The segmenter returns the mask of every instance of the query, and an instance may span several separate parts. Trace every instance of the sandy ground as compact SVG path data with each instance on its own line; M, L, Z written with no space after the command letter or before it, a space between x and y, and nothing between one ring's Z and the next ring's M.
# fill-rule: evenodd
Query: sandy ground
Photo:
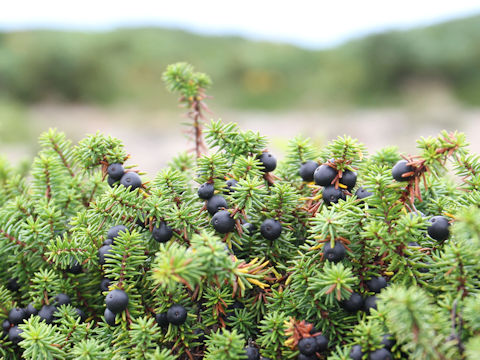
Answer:
M462 109L448 108L427 111L420 109L385 109L273 113L224 111L212 114L210 117L238 123L242 129L252 129L268 136L271 142L269 148L281 157L288 139L299 134L307 136L322 144L337 136L346 134L356 138L367 145L370 153L386 145L397 145L402 152L415 154L415 140L422 136L436 136L442 129L466 132L472 151L480 152L480 109ZM177 113L166 113L159 111L149 111L127 108L108 109L89 106L61 106L43 105L30 108L27 116L33 139L51 126L65 132L76 142L85 135L100 131L122 139L128 152L132 155L131 163L137 164L139 168L153 174L165 165L174 155L192 146L183 134L186 127L181 123L187 119L182 117L180 108ZM35 144L33 140L27 144L0 144L0 153L6 154L12 162L32 156L35 150Z

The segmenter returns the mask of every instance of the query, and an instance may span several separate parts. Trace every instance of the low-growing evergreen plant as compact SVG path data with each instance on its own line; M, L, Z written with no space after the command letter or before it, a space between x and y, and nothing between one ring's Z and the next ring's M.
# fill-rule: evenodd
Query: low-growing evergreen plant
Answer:
M50 130L40 136L40 149L27 176L5 159L0 159L0 295L0 313L3 324L0 352L4 359L204 359L355 359L480 359L480 261L480 157L469 152L464 134L441 132L438 137L418 139L418 155L404 156L391 146L369 155L364 145L347 136L339 137L320 149L303 137L291 138L284 161L278 161L268 149L267 138L254 131L243 131L235 124L212 120L202 134L203 101L210 80L186 64L175 64L163 75L170 90L179 92L192 120L196 156L181 154L153 178L126 164L130 157L119 140L99 133L87 137L74 146L61 132Z

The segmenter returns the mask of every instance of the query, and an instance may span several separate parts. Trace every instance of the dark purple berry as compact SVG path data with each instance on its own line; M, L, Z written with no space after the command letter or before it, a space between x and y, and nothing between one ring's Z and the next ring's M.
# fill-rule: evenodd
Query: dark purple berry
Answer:
M378 293L384 288L387 286L387 282L385 278L381 276L379 277L373 277L369 280L366 283L370 291L377 293Z
M107 238L110 239L114 240L123 232L127 232L128 230L126 226L122 225L117 225L110 228L107 233Z
M235 221L231 216L230 212L226 210L222 210L218 212L212 217L211 223L215 230L219 232L220 233L225 234L233 231L235 227Z
M55 302L57 306L65 305L67 304L71 304L71 300L69 296L65 294L61 293L55 297Z
M369 359L372 360L392 360L393 358L391 353L386 348L382 348L374 351L369 354Z
M316 340L312 337L307 337L309 338L304 338L299 341L298 344L298 349L302 354L307 355L313 355L317 350L317 345Z
M11 324L16 325L20 324L24 321L23 320L27 318L27 313L25 309L23 308L16 307L11 309L8 316L8 320L9 320Z
M99 261L100 266L105 264L105 257L111 253L112 247L109 245L104 245L99 249L98 253Z
M23 340L23 338L20 334L24 331L16 326L14 326L9 329L8 336L9 341L16 345Z
M171 239L173 235L173 231L164 221L160 222L160 223L158 227L154 227L152 231L152 236L157 242L164 243Z
M26 309L27 315L27 317L34 315L37 315L38 311L34 306L33 303L29 303Z
M433 239L439 241L444 241L449 238L450 233L449 229L450 225L448 219L443 216L435 216L429 219L430 224L427 229L428 235Z
M230 194L235 191L235 188L238 183L238 181L234 179L230 179L226 181L226 183L225 187L223 191L226 194Z
M344 300L341 304L344 309L349 312L356 312L362 309L364 305L364 302L362 297L359 293L353 292L350 296L348 300Z
M118 163L112 163L114 164L110 164L107 169L108 176L116 181L120 180L124 174L124 168L122 164Z
M200 198L206 200L210 199L214 194L214 184L212 183L203 183L198 189L197 193L199 197Z
M303 181L310 182L314 181L314 175L315 171L319 166L319 165L316 161L310 160L305 162L301 165L299 170L299 174L303 180Z
M260 357L258 349L252 346L247 346L245 349L247 357L247 360L259 360Z
M164 327L168 326L168 322L169 324L167 317L167 313L157 313L155 316L155 320L160 327Z
M213 195L207 202L207 209L210 214L210 215L214 215L217 212L223 208L228 208L228 206L226 200L220 195Z
M57 310L57 308L55 306L51 305L44 305L40 310L37 315L48 324L50 324L53 322L54 318L54 314Z
M135 172L127 172L121 177L120 184L127 188L129 188L131 192L132 191L142 186L142 182L140 176Z
M317 185L324 186L331 186L333 181L337 175L338 174L337 170L336 170L331 167L327 165L324 164L317 167L314 173L314 180Z
M344 193L341 189L337 189L334 185L330 185L330 186L325 187L322 194L322 197L324 201L327 205L329 205L333 203L338 203L339 199L345 200L346 198L345 194Z
M409 165L407 165L407 161L405 160L401 160L396 163L392 169L392 175L395 180L400 182L401 181L408 181L414 177L412 176L408 176L404 177L403 175L411 172L414 171L413 167Z
M336 263L344 259L346 255L346 250L344 246L340 241L336 241L334 246L332 249L331 245L331 241L327 241L323 247L323 255L326 260Z
M349 354L350 358L353 360L362 360L363 358L364 353L362 351L361 345L354 345L351 350Z
M381 343L386 349L391 350L393 346L394 346L396 342L392 335L388 334L385 334L382 339Z
M100 289L102 292L109 291L109 287L111 283L110 279L106 278L103 278L100 283Z
M18 282L18 278L14 277L15 278L10 278L7 282L7 286L6 286L8 290L13 291L19 291L20 287L20 285Z
M328 338L323 335L319 335L314 337L315 340L317 345L317 352L323 352L328 350Z
M370 296L366 298L364 302L364 311L368 313L370 313L370 310L373 309L377 310L377 303L376 305L377 299L377 297L375 296Z
M181 325L186 322L187 314L186 308L181 305L177 304L169 308L167 312L167 318L168 322L174 325Z
M259 157L259 159L263 166L265 172L270 172L274 171L277 165L277 161L275 157L272 154L268 152L263 152Z
M340 183L346 186L347 186L347 190L350 190L355 187L357 179L357 173L353 171L347 170L345 170L342 175L342 176L339 180Z
M109 176L107 178L107 182L109 186L113 188L115 184L119 185L119 181L114 179Z
M366 189L366 188L361 187L359 188L358 188L355 194L358 199L363 199L368 197L374 194Z
M266 219L262 224L260 228L261 235L265 238L269 240L273 240L277 239L280 235L282 231L282 227L281 223L277 220L271 219Z
M116 314L111 311L107 308L106 308L104 312L104 313L105 322L110 326L117 326L116 321L115 323Z
M114 289L108 293L105 299L106 307L111 311L116 314L121 312L125 310L127 308L129 300L128 296L126 292L120 289Z
M3 321L2 324L3 331L6 333L8 333L9 329L10 329L11 325L10 321L6 319L6 320Z

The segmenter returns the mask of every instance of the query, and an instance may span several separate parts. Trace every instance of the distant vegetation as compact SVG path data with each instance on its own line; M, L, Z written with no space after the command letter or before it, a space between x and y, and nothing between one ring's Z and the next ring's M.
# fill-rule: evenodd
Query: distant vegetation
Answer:
M152 106L172 106L172 96L165 91L161 76L167 64L179 61L189 61L200 71L209 73L215 81L211 93L216 99L215 103L225 107L265 109L286 108L311 108L345 104L365 106L398 104L405 100L411 87L418 88L418 84L435 84L446 90L464 105L480 105L480 15L430 27L401 32L388 32L349 42L337 48L320 51L311 51L287 45L251 41L235 37L206 37L180 31L153 28L137 29L121 29L110 32L92 33L48 31L31 31L0 34L0 97L28 103L50 100L72 102L112 103L125 101Z

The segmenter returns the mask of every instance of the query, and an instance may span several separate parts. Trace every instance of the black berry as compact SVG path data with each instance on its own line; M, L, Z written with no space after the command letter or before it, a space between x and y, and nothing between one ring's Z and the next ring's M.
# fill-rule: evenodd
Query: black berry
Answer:
M23 322L23 320L27 318L27 314L26 310L22 308L16 307L17 308L12 308L9 313L8 318L11 324L16 325L17 325Z
M106 308L104 312L104 316L105 320L106 323L111 326L114 326L119 325L115 323L116 314L111 311L107 308Z
M317 352L323 352L328 350L328 338L323 335L319 335L314 337L315 340L317 345Z
M259 157L259 159L263 166L265 172L270 172L274 171L277 165L277 161L276 159L271 153L267 152L263 152Z
M137 173L133 172L127 172L122 176L119 183L127 188L130 188L130 192L142 186L142 182L140 177Z
M336 263L344 259L346 255L346 250L344 246L340 241L336 241L334 246L332 249L330 241L327 241L323 247L323 255L326 260Z
M11 323L7 319L3 321L2 324L3 331L7 334L11 326Z
M427 229L428 235L433 239L439 241L443 241L449 238L450 232L449 230L450 224L448 221L448 219L443 216L435 216L429 219L430 224Z
M234 230L235 226L235 221L231 216L230 212L226 210L222 210L218 212L212 217L211 223L215 230L223 234L228 233Z
M159 226L158 227L154 227L152 232L152 236L157 242L164 243L171 239L173 235L173 232L171 228L163 221L159 224Z
M66 269L66 272L76 275L82 273L82 269L83 271L81 264L76 260L74 260L72 264Z
M329 205L333 203L337 203L339 199L341 199L345 200L346 198L344 193L341 189L337 189L334 185L330 185L330 186L325 187L322 194L322 197L324 201L327 205Z
M310 182L314 180L314 175L315 171L319 166L319 165L316 161L310 160L305 162L301 165L299 170L299 174L303 180L303 181Z
M57 310L55 306L51 305L44 305L40 310L37 315L48 324L52 323L54 319L54 314Z
M107 178L107 182L109 186L113 188L115 184L117 184L117 186L119 181L114 179L109 176Z
M109 287L111 283L110 279L106 278L103 278L100 283L100 289L102 292L109 291Z
M105 257L109 254L110 254L112 247L109 245L104 245L101 247L100 248L98 252L99 262L100 266L101 265L105 264Z
M205 183L199 186L197 193L199 197L199 198L207 200L211 198L214 194L214 184L210 183Z
M364 302L362 297L359 293L353 292L350 296L348 300L346 300L341 303L343 308L347 311L350 312L356 312L362 309L364 305Z
M379 277L373 277L369 280L366 283L366 284L371 292L372 291L376 293L378 293L384 288L387 286L387 282L385 278L381 276Z
M61 293L55 297L55 299L56 305L59 306L69 304L71 304L71 300L69 296L65 294Z
M361 186L360 188L358 188L355 194L358 199L363 199L368 197L374 194Z
M247 360L259 360L260 357L258 349L252 346L247 346L245 349L247 357Z
M18 278L14 277L16 278L10 278L7 282L7 286L6 286L8 290L13 291L19 291L20 287L20 285L18 282Z
M84 322L85 321L87 317L83 310L79 309L80 308L75 308L75 310L77 314L81 321L82 322Z
M327 165L324 164L317 167L314 173L314 180L317 185L324 186L330 186L337 175L337 170L336 170L331 167Z
M105 299L106 307L111 311L116 314L121 312L125 310L127 308L129 299L128 296L126 292L120 289L114 289L108 293Z
M174 325L181 325L186 322L187 314L186 308L179 304L171 306L167 312L167 318L168 322Z
M107 233L107 238L110 239L114 240L123 232L127 232L128 230L126 226L122 225L117 225L110 228Z
M9 329L8 336L9 341L16 345L23 340L23 336L22 338L20 334L24 331L22 330L16 326L14 326Z
M261 235L265 238L269 240L273 240L277 239L280 235L282 231L282 226L280 222L276 220L272 219L266 219L262 224L260 228Z
M372 360L391 360L393 359L392 355L389 350L385 349L387 348L383 348L374 351L369 354L369 359Z
M35 315L39 312L38 311L34 306L33 303L29 303L26 309L27 315L27 317L34 315Z
M246 233L251 236L252 235L253 235L256 230L256 226L250 223L244 223L242 226Z
M224 192L226 194L230 194L236 190L234 189L238 183L238 181L234 179L230 179L228 180L227 180L225 185Z
M349 354L350 358L354 360L362 360L363 358L364 353L362 351L361 345L354 345L351 350Z
M313 355L317 350L317 345L316 340L312 337L307 337L309 338L304 338L299 341L298 344L298 349L302 354L309 355Z
M386 349L391 350L393 346L394 346L396 342L392 335L388 334L385 334L382 339L381 343Z
M347 186L347 190L351 190L354 186L355 187L357 179L357 173L353 171L347 170L345 170L342 175L342 176L339 180L340 183L346 186Z
M403 175L414 171L413 167L409 165L407 165L407 161L405 160L401 160L396 163L392 169L392 175L395 180L400 182L401 181L408 181L414 177L412 175L408 176L403 176Z
M228 206L226 200L220 195L213 195L207 202L207 209L210 214L213 215L221 209L224 208L228 208Z
M168 322L169 324L167 317L167 313L157 313L155 316L155 320L160 327L164 327L168 326Z
M368 313L370 313L370 310L373 309L377 310L377 303L376 305L377 299L377 297L375 296L370 296L366 298L364 302L364 311Z
M124 168L122 164L118 163L112 163L114 164L110 164L107 169L107 172L110 178L114 179L116 181L120 180L124 174Z

